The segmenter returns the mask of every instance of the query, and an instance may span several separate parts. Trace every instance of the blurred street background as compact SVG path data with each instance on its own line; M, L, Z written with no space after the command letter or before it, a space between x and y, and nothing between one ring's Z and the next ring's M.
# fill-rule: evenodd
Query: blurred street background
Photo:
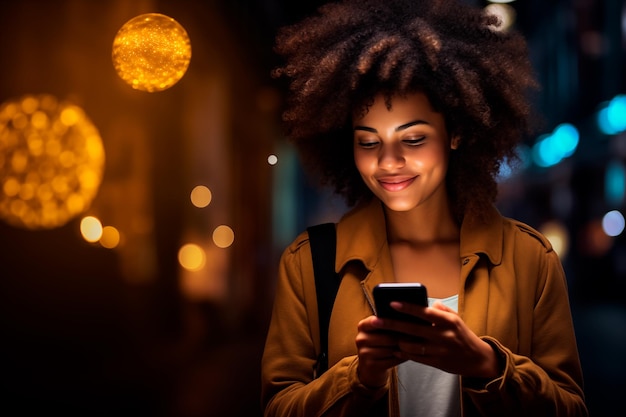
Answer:
M29 416L42 411L69 416L150 416L165 417L260 416L260 360L271 307L278 259L284 247L309 224L339 219L345 208L339 198L315 188L300 170L294 150L281 134L280 114L285 87L269 76L278 61L271 48L277 29L314 12L324 1L254 0L0 0L0 382L0 415ZM506 22L526 36L542 90L534 97L537 113L542 116L540 131L520 148L523 164L501 170L498 206L503 214L520 219L547 234L561 257L566 271L591 416L626 416L626 233L626 7L623 0L517 0L504 4L467 0L501 14ZM185 29L192 49L186 72L172 86L151 92L131 88L118 73L111 56L115 37L126 22L145 13L160 13L173 19ZM28 141L15 139L28 131ZM52 122L56 108L59 122Z

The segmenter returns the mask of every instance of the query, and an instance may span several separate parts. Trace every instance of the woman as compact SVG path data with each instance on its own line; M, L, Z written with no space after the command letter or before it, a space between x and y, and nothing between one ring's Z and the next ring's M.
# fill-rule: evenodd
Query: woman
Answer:
M518 34L499 32L497 18L454 1L405 1L346 1L321 7L318 14L283 30L277 38L277 50L287 61L275 74L289 79L291 95L285 113L287 134L299 149L305 163L319 173L323 183L332 185L354 208L337 223L336 269L341 281L330 320L328 350L329 369L317 379L312 373L320 347L315 287L308 235L304 232L286 249L281 259L275 303L262 364L263 404L266 416L479 416L587 416L582 389L582 377L571 318L564 274L557 256L544 236L523 223L502 217L493 205L497 190L495 178L503 159L513 160L515 147L528 131L529 109L525 92L535 86L524 40ZM375 284L387 282L420 282L428 288L430 307L394 302L393 308L432 324L428 326L376 317L372 293Z

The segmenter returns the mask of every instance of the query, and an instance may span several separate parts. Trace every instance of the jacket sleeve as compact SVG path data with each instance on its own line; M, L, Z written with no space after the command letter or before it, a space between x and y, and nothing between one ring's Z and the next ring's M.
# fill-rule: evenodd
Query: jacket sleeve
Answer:
M507 346L496 338L488 336L481 337L489 343L500 357L503 370L502 376L486 383L479 384L469 379L463 379L464 394L469 396L480 414L486 416L561 416L566 417L587 416L588 412L584 402L582 374L572 320L565 277L560 260L545 238L533 232L536 245L525 245L526 250L516 258L515 263L523 273L516 273L516 280L523 280L519 285L528 287L524 290L518 289L518 295L527 293L516 301L520 304L518 321L520 325L518 332L520 341L518 346ZM539 245L536 239L543 243Z
M346 357L332 366L319 378L313 380L313 371L317 356L316 352L319 344L317 316L317 307L310 248L304 233L291 246L286 249L281 258L273 310L262 360L262 405L265 417L312 416L349 416L386 415L388 386L371 390L358 382L357 371L358 358L354 356Z

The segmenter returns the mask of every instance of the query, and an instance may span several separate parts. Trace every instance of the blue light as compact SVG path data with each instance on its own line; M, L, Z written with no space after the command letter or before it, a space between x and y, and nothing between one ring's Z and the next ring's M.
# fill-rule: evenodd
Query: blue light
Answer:
M607 109L608 113L607 115L609 121L614 128L619 131L623 131L626 130L626 95L618 95L613 98L610 102Z
M518 146L515 153L517 157L512 161L506 158L502 161L496 178L497 182L503 182L517 175L529 167L530 150L528 146L522 144Z
M532 157L535 164L541 167L548 167L558 163L558 161L549 145L549 140L550 135L543 135L539 137L537 142L533 145L532 150Z
M513 174L513 170L510 164L507 160L506 160L501 163L501 164L496 178L498 182L504 181L510 178L511 178L512 174Z
M626 224L625 218L622 213L617 210L613 210L605 214L602 220L602 226L605 233L609 236L614 237L620 235L624 231Z
M617 95L609 102L602 104L598 112L597 117L598 126L603 133L609 135L614 135L626 130L626 95Z
M556 128L550 139L555 149L560 152L563 158L571 156L575 151L578 145L580 136L578 130L572 125L567 123L563 123Z
M612 161L607 166L605 173L605 196L607 203L611 206L617 206L621 205L626 194L626 169L620 161Z
M601 132L607 135L614 135L618 132L614 127L610 121L608 115L608 104L604 104L604 106L598 112L597 116L597 120L598 126Z
M542 167L549 167L557 164L574 153L578 146L580 136L578 130L572 125L568 123L563 123L555 128L552 134L540 136L533 147L533 159L536 164Z

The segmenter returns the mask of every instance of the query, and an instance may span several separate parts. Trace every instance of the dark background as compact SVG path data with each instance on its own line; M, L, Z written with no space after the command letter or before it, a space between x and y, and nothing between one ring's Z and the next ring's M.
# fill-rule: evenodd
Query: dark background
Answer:
M100 192L89 211L126 232L126 243L112 251L84 241L78 231L79 217L56 229L29 231L0 222L0 399L0 413L7 416L32 415L42 411L73 415L205 416L260 416L259 366L272 300L276 266L281 251L305 226L341 215L342 204L311 185L297 167L297 160L279 132L280 105L284 90L268 76L277 61L271 49L276 29L311 13L322 1L252 0L243 1L1 0L0 5L0 103L28 94L50 93L80 103L100 131L107 154L106 170ZM528 39L534 66L543 87L535 102L547 132L565 121L580 128L580 147L572 157L549 169L531 166L501 184L500 211L538 228L548 221L557 221L568 229L571 250L563 256L584 373L589 410L593 416L622 416L626 410L622 397L626 391L626 246L623 233L613 239L597 233L600 219L608 210L624 210L624 201L608 203L603 191L607 163L625 163L626 137L603 135L594 121L600 104L626 91L624 1L613 0L519 0L511 3L517 14L516 26ZM168 90L150 94L132 90L117 77L111 62L111 44L118 29L133 16L150 12L164 13L182 23L190 37L194 54L185 78ZM193 239L206 243L214 226L228 222L235 231L235 245L224 250L212 248L213 271L200 280L215 282L221 290L203 291L184 289L188 273L180 269L176 255L181 244ZM202 212L189 207L187 194L199 182L211 184L215 202ZM265 160L270 153L278 155L279 163L271 168ZM138 219L148 225L138 232L132 227Z

